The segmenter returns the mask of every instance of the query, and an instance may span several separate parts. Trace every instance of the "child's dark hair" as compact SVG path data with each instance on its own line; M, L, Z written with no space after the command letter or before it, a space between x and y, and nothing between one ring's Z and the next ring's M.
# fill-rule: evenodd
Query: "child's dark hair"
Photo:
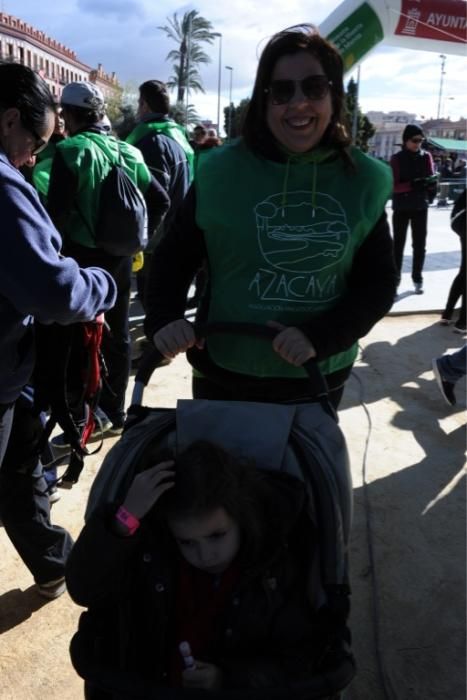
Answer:
M258 512L259 506L258 492L264 479L262 473L250 462L236 458L210 442L199 441L194 443L175 459L175 486L167 491L156 504L157 516L162 519L201 515L222 506L239 526L242 537L242 558L253 561L262 540L262 513Z

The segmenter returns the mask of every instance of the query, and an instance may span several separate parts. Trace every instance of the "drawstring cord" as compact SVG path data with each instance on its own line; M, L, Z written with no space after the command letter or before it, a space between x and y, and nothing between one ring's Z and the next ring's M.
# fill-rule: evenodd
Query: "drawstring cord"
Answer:
M281 202L282 211L282 218L286 217L285 216L285 208L287 201L287 191L288 183L290 168L290 158L291 157L287 158L286 167L284 178L282 198L282 204Z

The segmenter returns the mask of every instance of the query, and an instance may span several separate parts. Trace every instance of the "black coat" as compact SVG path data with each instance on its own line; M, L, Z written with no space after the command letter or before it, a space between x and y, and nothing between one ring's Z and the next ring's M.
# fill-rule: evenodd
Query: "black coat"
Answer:
M215 657L206 660L222 668L225 689L242 689L241 697L246 699L248 689L262 689L261 697L272 698L277 690L297 688L295 698L323 697L310 694L316 675L335 665L337 656L347 657L347 672L353 675L353 660L342 650L342 639L347 636L344 619L330 620L325 606L313 611L310 569L314 547L312 527L305 514L303 485L296 479L280 473L268 473L264 480L263 501L259 505L268 522L268 536L262 543L260 560L245 565L238 583L224 612ZM167 651L174 591L174 546L161 530L156 538L150 526L143 524L133 537L117 537L109 527L109 518L113 517L115 507L93 516L80 535L69 559L67 569L67 587L74 601L90 609L81 616L79 630L71 644L72 659L77 672L89 682L107 690L106 698L159 698L155 689L165 685L168 671Z

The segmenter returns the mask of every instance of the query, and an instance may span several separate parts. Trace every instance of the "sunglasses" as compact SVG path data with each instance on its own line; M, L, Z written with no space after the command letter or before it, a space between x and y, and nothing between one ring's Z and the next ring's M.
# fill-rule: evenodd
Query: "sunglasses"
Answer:
M423 137L415 137L410 139L410 141L414 143L421 143L425 140L424 139Z
M275 80L271 81L269 88L265 88L265 93L269 94L273 105L280 105L288 103L294 96L296 92L296 87L299 83L303 95L309 100L315 101L322 100L329 92L332 82L324 75L311 75L303 79L296 81L291 79Z
M21 122L23 127L34 137L35 143L34 147L31 151L31 156L34 156L41 152L47 145L47 141L40 137L33 127L24 119L23 115L20 115Z

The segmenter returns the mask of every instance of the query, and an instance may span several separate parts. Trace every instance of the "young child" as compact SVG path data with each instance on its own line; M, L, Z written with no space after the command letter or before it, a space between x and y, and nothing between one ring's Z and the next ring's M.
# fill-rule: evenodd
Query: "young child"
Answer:
M86 699L149 698L158 687L212 690L259 688L266 692L282 688L289 696L293 687L301 688L297 698L316 697L309 692L317 673L326 671L330 661L326 653L333 644L325 616L313 610L309 573L314 548L312 524L305 512L305 488L301 481L286 474L256 469L253 465L235 459L213 444L197 442L175 459L144 469L135 477L122 504L112 504L95 513L83 529L69 557L66 576L68 589L75 603L87 607L71 645L72 660L78 673L86 680ZM186 668L179 646L186 641L192 657ZM338 652L333 647L332 662Z

